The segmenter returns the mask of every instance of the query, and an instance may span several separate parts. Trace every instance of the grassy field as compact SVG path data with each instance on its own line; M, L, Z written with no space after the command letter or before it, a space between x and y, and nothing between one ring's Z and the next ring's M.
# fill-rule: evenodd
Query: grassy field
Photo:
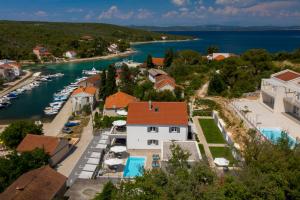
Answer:
M200 119L199 122L201 126L207 141L207 143L224 144L225 142L225 141L220 131L215 123L213 119Z
M232 153L229 147L210 147L210 150L214 159L217 158L223 157L230 161L230 165L232 165L234 163L234 159L232 155Z

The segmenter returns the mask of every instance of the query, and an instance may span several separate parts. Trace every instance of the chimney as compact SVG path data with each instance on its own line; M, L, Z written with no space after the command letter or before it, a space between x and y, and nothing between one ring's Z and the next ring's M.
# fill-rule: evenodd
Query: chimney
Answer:
M149 105L149 109L151 112L152 108L152 103L150 99L148 103Z

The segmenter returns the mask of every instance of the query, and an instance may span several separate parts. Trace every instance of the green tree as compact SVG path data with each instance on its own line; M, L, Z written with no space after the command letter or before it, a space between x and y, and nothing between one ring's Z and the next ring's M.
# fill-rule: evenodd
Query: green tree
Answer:
M274 67L271 61L272 61L271 55L264 49L251 49L242 54L242 59L248 62L249 64L248 68L249 67L252 67L254 71L254 75L257 75L263 71L271 70Z
M121 82L120 83L120 89L121 91L126 93L129 94L133 94L134 82L133 77L130 70L129 71L129 67L127 65L123 65L122 68L122 70L120 78Z
M95 200L111 200L113 196L113 194L116 189L116 188L112 182L110 181L107 183L106 183L101 193L99 194L101 195L95 196L97 197L93 199Z
M212 45L208 47L207 50L207 54L219 53L218 52L220 51L219 47L215 45Z
M226 86L222 78L219 74L215 73L217 74L214 74L210 82L209 83L208 90L208 94L211 95L220 95L226 90Z
M109 65L107 74L107 78L105 86L105 97L107 97L117 92L116 79L115 80L116 74L116 70L114 66L115 65Z
M172 49L168 49L165 53L164 62L164 67L170 67L173 61L174 55L174 53Z
M152 55L150 54L149 53L146 60L146 64L147 68L153 68L154 66L153 62L152 61Z
M105 100L106 96L105 91L106 93L106 81L107 75L106 70L103 70L101 74L101 78L99 88L100 88L99 91L99 99L101 99Z
M35 123L31 121L17 121L12 123L6 128L5 129L0 136L0 138L6 146L13 149L17 147L18 145L28 133L32 134L41 135L42 133L42 126L35 125Z

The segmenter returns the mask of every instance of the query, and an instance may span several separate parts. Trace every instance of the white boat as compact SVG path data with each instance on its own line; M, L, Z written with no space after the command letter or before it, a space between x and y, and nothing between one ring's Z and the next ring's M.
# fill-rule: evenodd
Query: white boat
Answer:
M92 70L83 70L82 73L88 75L95 75L100 73L102 71L96 70L93 66Z

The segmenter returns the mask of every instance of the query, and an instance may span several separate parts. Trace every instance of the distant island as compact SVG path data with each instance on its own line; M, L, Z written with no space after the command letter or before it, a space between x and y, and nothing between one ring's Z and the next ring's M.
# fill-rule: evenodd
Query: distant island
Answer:
M286 30L300 30L300 26L288 26L284 27L278 26L234 26L214 25L209 25L189 26L135 26L133 25L128 27L133 28L144 30L153 31L265 31Z
M37 62L41 61L43 62L56 61L61 58L89 58L109 55L127 51L131 42L139 42L165 40L180 40L189 39L192 37L165 34L108 24L92 23L76 23L54 22L35 22L13 21L0 21L0 59L7 59L21 61L27 60Z

